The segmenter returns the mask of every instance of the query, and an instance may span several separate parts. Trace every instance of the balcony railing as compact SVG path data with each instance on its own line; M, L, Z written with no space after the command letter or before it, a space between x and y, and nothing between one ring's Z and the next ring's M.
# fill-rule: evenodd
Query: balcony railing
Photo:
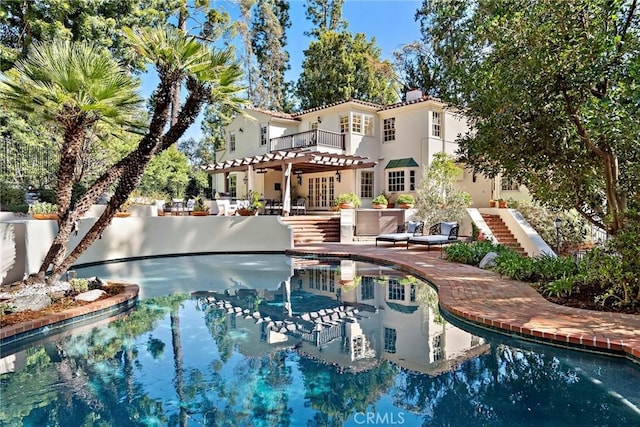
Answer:
M270 139L270 152L300 148L317 147L329 147L341 150L345 150L345 135L343 134L318 129Z

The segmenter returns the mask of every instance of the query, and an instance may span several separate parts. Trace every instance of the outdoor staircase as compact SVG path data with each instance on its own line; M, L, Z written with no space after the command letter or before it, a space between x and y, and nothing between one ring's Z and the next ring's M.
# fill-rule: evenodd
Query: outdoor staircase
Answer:
M494 237L497 239L498 243L512 248L519 253L526 256L527 254L523 247L518 242L499 215L482 214L482 216L487 225L490 229Z
M294 245L304 244L328 242L340 242L340 217L331 215L295 215L297 216L282 217L282 222L292 227L294 232Z

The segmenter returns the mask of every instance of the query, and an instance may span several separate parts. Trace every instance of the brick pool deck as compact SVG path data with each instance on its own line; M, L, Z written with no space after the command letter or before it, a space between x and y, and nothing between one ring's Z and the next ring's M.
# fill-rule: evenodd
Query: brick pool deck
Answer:
M557 305L546 300L526 283L501 278L498 274L470 266L448 262L440 258L441 250L424 248L406 249L405 245L391 246L386 245L376 247L373 243L359 244L337 244L325 243L299 246L286 253L294 255L312 255L337 256L394 265L410 273L426 279L437 288L441 307L450 314L472 324L499 332L556 345L622 355L635 362L640 362L640 316L636 315L591 311Z

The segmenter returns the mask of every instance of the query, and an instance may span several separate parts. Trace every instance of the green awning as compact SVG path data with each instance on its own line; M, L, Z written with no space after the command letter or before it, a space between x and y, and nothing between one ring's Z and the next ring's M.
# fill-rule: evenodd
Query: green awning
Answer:
M413 167L417 167L419 166L416 161L412 158L405 158L401 159L398 159L390 160L388 164L386 165L385 169L398 168Z
M410 314L414 312L418 309L418 306L407 306L400 304L387 301L386 300L386 304L392 309L399 312L407 314Z

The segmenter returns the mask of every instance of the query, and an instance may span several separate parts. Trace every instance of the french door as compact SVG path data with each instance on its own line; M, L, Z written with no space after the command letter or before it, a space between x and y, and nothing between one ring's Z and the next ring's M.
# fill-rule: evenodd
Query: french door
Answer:
M326 176L324 177L320 177L310 178L308 182L308 192L309 196L308 201L308 206L310 209L321 210L329 210L332 206L335 197L334 184L334 176Z

